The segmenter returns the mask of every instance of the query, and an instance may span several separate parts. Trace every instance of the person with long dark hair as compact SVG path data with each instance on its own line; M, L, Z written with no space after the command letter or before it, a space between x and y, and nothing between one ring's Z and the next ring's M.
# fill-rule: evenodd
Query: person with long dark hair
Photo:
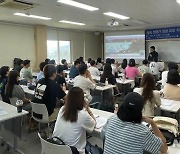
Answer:
M7 84L5 89L5 93L8 98L13 98L15 97L21 100L25 103L24 106L26 106L28 102L29 105L30 100L25 97L25 93L21 86L20 86L18 82L19 80L19 72L15 71L10 71L8 75L8 77ZM15 105L14 103L13 105Z
M160 107L161 103L160 95L159 91L155 90L155 80L153 75L149 73L145 73L142 78L141 82L141 86L140 88L136 88L135 87L134 92L140 93L139 94L142 96L145 103L143 109L143 116L154 116L154 109L155 105L158 107Z
M69 92L67 96L67 100L64 106L60 109L55 126L54 130L53 135L54 136L58 137L64 141L67 145L76 147L81 154L85 154L86 140L86 131L91 132L94 130L96 123L95 119L87 103L84 99L84 93L82 89L78 87L74 87L69 90Z
M127 66L127 59L123 59L121 66L118 68L120 71L120 72L125 73L125 69Z
M117 114L117 115L112 116L107 122L107 124L103 127L102 131L101 136L104 140L105 137L104 152L103 154L143 154L144 151L154 154L158 153L160 150L162 153L166 153L168 148L167 149L166 141L165 137L162 134L158 128L156 124L152 119L145 117L142 116L142 112L144 105L144 101L142 96L137 93L131 92L126 95L122 104L119 108ZM151 125L153 133L150 131L148 127L141 123L143 121Z
M7 80L8 76L7 78L10 69L9 66L2 66L0 69L0 93L3 101L8 103L9 101L9 100L5 95L5 85L7 84Z
M129 62L128 66L126 67L125 72L126 78L130 79L135 80L136 77L141 77L142 76L137 67L136 66L135 60L134 59L130 59Z

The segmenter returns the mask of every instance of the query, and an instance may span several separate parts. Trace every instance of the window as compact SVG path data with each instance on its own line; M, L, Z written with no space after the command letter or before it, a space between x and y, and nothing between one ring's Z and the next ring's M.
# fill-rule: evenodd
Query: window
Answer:
M47 43L47 57L52 60L53 58L58 64L59 61L58 56L59 58L58 53L58 41L48 40Z
M66 59L69 64L71 60L69 59L71 58L70 55L70 41L59 41L59 53L61 60L64 59Z
M71 61L71 54L70 45L70 41L60 41L48 40L47 43L47 56L49 59L53 59L55 60L57 64L61 64L60 63L62 59L66 59L69 64Z

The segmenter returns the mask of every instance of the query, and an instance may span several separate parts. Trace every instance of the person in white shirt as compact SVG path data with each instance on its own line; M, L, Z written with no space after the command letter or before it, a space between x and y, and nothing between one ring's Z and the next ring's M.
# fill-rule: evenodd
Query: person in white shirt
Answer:
M168 72L173 69L178 70L178 65L176 63L172 62L168 63L168 70L167 71L163 71L162 74L162 87L164 87L166 85L167 81Z
M78 87L74 87L69 90L69 92L67 96L67 100L64 106L60 109L55 126L53 134L54 137L58 137L66 143L67 145L76 147L80 154L85 154L86 140L86 131L90 133L94 130L96 123L95 118L88 105L84 99L84 94L82 89Z
M163 67L158 63L157 64L157 60L154 61L149 64L150 71L152 75L153 73L154 77L155 75L158 80L160 76L160 71L163 71Z
M31 82L33 78L32 71L30 68L30 60L24 60L23 63L24 67L21 69L20 74L20 78L24 78L27 80L25 81Z
M94 80L92 78L90 73L87 69L87 65L85 64L81 64L78 69L79 69L79 71L80 75L76 76L74 79L74 87L79 87L83 90L86 97L89 103L92 101L92 95L91 97L90 91L91 89L94 90L96 86Z
M160 107L161 103L160 94L160 92L156 90L154 90L155 88L155 80L153 75L149 73L145 73L142 78L141 82L141 86L140 88L136 88L135 87L134 92L141 94L143 98L145 103L142 111L143 116L149 116L147 117L154 116L154 109L155 105L158 107Z
M115 60L113 59L111 59L111 65L112 69L112 73L116 78L118 75L118 71L116 63L115 65Z
M100 71L99 71L97 67L96 69L95 61L93 60L91 60L90 65L91 65L88 69L91 75L96 76L100 76Z

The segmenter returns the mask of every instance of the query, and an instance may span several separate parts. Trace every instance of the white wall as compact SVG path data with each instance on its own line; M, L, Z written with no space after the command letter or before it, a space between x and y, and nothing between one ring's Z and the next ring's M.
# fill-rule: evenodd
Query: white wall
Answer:
M73 61L81 56L83 56L85 59L86 60L90 57L94 59L97 59L98 57L102 57L102 44L101 35L96 35L92 32L93 33L81 32L64 30L52 29L48 29L47 34L47 39L50 40L58 40L71 41L71 56L72 54L71 60Z
M30 59L31 61L31 66L34 67L35 63L35 56L34 37L34 27L26 26L14 25L4 24L0 23L0 62L0 66L4 65L13 66L13 59L17 57L17 58L26 59Z

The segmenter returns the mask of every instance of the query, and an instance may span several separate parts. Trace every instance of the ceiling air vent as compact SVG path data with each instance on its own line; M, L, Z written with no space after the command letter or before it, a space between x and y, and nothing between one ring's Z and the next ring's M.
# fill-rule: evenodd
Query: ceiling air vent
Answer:
M38 4L31 3L26 1L20 0L0 0L0 6L11 9L21 10L25 10L33 8Z

